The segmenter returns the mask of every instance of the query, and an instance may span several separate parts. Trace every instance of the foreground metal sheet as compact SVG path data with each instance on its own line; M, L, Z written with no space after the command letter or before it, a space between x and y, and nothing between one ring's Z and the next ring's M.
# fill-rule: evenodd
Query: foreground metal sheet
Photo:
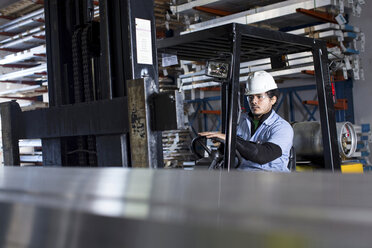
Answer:
M0 247L7 247L164 247L369 247L372 242L372 201L370 197L372 182L371 175L312 174L291 174L201 171L130 169L21 168L7 167L0 169Z

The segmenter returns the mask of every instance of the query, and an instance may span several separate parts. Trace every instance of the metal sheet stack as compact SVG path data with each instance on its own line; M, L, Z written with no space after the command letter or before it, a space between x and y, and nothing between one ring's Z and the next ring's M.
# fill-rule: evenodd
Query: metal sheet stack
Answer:
M352 78L355 80L364 80L364 72L361 63L359 54L365 50L365 34L358 28L347 24L339 23L341 24L325 23L291 31L288 33L325 40L331 46L328 48L329 56L332 62L330 69L335 73L341 70L344 79Z
M365 35L359 28L348 24L345 18L346 14L357 16L361 16L362 6L366 2L363 0L289 0L285 1L262 1L253 6L247 6L250 1L245 4L241 4L241 11L236 13L217 18L209 18L200 19L186 26L186 30L180 33L184 34L201 30L233 22L238 23L257 26L265 28L283 31L293 34L316 38L325 40L329 44L328 55L331 61L330 70L336 75L342 76L345 79L352 78L355 80L364 80L364 74L360 59L359 54L364 51L365 41ZM302 72L314 70L312 58L311 54L305 53L288 55L285 59L287 64L286 68L281 70L273 70L269 58L265 60L253 61L241 64L241 76L240 81L245 81L248 72L260 70L266 70L271 72L274 77L297 75ZM204 67L200 70L180 76L180 84L183 90L188 90L195 88L218 85L212 78L205 76ZM185 3L172 7L172 11L178 15L188 15L190 20L192 14L196 14L195 6L200 6L217 9L226 7L226 1L220 0L197 0L187 3ZM318 14L328 16L330 20L324 19L319 19ZM307 10L314 14L306 14ZM249 7L251 9L243 9Z
M37 8L37 10L24 14L19 17L4 23L0 27L0 51L2 52L0 58L0 82L8 84L6 88L9 90L0 92L0 98L7 98L31 101L32 103L36 103L36 97L42 95L47 92L47 79L46 73L47 69L46 62L45 34L44 21L44 11L41 4L33 4L31 7L27 5L30 10ZM16 12L15 15L20 15L21 13ZM25 103L25 106L30 105Z
M62 168L25 168L8 167L0 169L0 218L1 222L0 235L0 247L36 247L41 248L84 247L95 248L128 247L197 248L212 247L216 248L255 247L370 247L372 242L372 204L371 193L372 181L370 175L348 175L324 173L262 173L224 172L169 170L154 170L111 168L94 169Z
M179 130L163 131L162 137L163 145L163 149L164 163L165 167L183 167L185 162L195 160L193 155L190 150L190 145L191 141L190 134L189 130L185 129L183 130Z

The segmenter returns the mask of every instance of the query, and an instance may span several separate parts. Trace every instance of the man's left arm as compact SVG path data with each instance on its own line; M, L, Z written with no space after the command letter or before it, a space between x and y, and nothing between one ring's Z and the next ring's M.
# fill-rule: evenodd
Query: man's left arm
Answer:
M266 142L261 144L249 141L246 141L238 137L236 143L236 147L239 152L244 159L260 164L265 164L269 162L274 160L282 155L282 151L280 147L280 146L270 142Z
M237 139L236 146L242 157L253 162L260 164L265 164L274 160L280 157L284 153L288 153L292 146L293 134L293 129L288 123L284 123L284 125L275 125L271 128L268 140L263 143L257 143L245 140L239 137Z

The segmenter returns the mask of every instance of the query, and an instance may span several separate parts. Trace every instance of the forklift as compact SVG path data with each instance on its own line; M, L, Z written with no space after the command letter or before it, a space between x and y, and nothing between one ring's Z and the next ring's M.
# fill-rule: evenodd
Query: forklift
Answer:
M179 60L200 61L206 62L206 75L210 76L214 81L220 83L222 131L226 136L223 154L217 154L203 145L202 146L209 156L212 164L218 164L228 171L236 166L236 156L238 161L241 156L236 151L236 130L238 118L238 106L240 99L240 84L245 83L246 75L240 73L240 63L261 59L270 59L272 73L285 69L290 69L286 60L286 55L301 52L310 51L313 56L317 92L319 101L320 120L323 148L323 159L322 164L324 169L332 171L340 170L341 163L338 149L335 112L333 101L332 88L328 66L327 48L324 41L289 34L235 23L219 26L193 32L177 37L164 39L157 42L158 52L177 56ZM202 143L200 137L193 142L192 149L196 154L195 143ZM198 159L202 157L201 153L197 155Z
M159 93L157 54L161 53L177 55L178 59L208 61L208 75L216 78L221 83L222 131L227 135L223 154L218 155L221 166L228 171L234 167L236 152L235 147L240 81L240 63L263 58L270 58L273 72L287 67L285 55L298 52L311 51L313 56L321 122L322 139L324 148L324 168L331 171L340 170L340 162L336 136L336 126L328 64L327 51L325 42L315 39L297 36L275 31L234 23L156 41L153 8L153 1L141 0L112 1L106 0L99 1L99 21L93 17L94 2L90 0L71 0L65 1L45 0L49 108L22 112L16 102L1 103L4 161L5 165L20 165L18 140L23 139L42 138L43 166L114 167L124 167L163 168L161 131L176 129L180 122L176 112L181 103L177 102L175 93Z

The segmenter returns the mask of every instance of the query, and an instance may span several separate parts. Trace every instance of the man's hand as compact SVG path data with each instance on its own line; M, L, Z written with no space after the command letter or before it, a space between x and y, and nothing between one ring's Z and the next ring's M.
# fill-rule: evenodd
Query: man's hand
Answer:
M201 136L206 136L204 137L212 139L214 138L219 139L225 141L225 134L223 134L219 132L200 132L202 133L197 133Z

